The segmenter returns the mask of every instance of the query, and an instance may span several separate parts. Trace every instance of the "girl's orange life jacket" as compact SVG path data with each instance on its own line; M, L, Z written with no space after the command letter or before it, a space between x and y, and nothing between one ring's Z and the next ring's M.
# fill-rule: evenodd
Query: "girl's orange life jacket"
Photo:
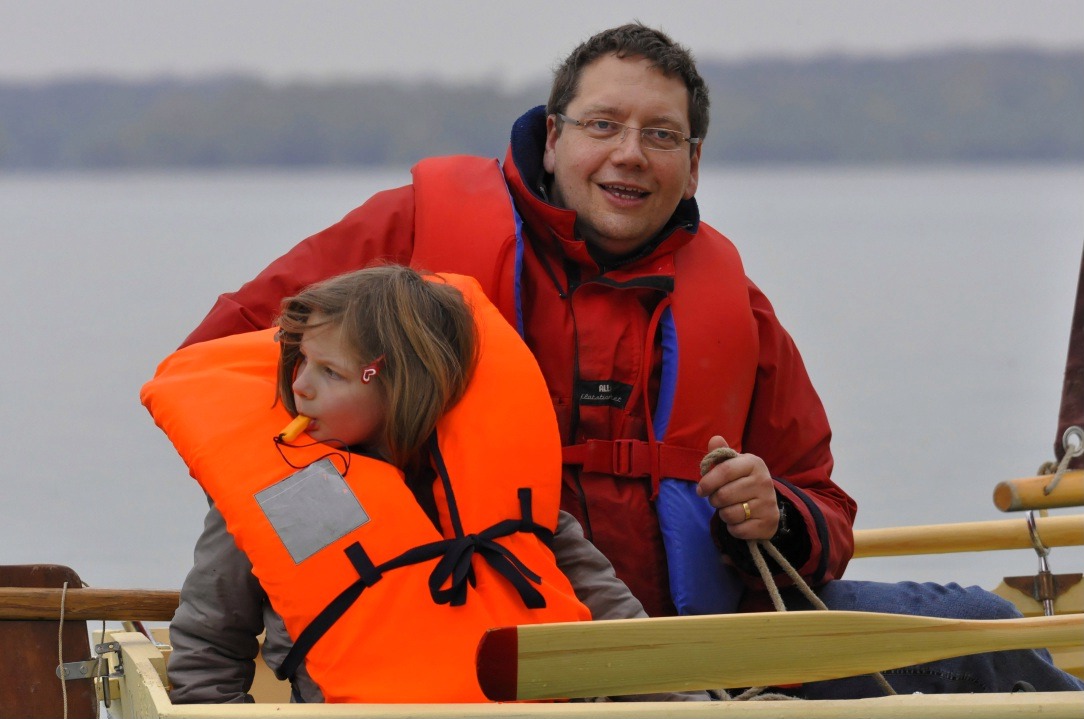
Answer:
M556 422L543 378L527 347L470 278L442 274L433 279L458 286L471 305L480 336L479 360L466 395L439 422L430 447L438 477L434 487L442 531L438 531L417 503L399 470L389 464L318 443L277 444L276 437L292 418L274 397L279 349L271 329L191 345L169 356L142 390L141 399L223 515L233 537L252 562L253 570L296 644L281 674L290 675L301 659L328 702L485 702L474 671L476 645L487 627L589 619L547 545L556 526L560 495L561 451Z

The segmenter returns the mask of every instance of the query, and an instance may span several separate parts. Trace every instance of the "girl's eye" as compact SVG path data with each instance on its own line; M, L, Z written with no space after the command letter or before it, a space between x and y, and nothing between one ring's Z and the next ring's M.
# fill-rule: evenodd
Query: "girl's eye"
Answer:
M325 375L330 379L341 379L343 375L341 375L334 370L329 367L324 367L323 370Z

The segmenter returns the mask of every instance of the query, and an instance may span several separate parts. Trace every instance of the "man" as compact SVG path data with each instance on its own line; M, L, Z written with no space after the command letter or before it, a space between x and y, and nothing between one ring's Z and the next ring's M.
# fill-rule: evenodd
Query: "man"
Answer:
M235 293L224 295L185 343L270 326L281 298L314 281L382 259L474 275L531 347L547 380L565 445L563 508L575 516L651 616L697 611L704 595L714 595L706 610L719 612L728 600L727 573L736 570L754 590L759 588L746 540L770 539L833 608L906 611L933 615L998 616L1008 612L997 597L961 589L839 581L853 550L854 501L831 481L830 427L796 348L762 293L745 276L737 252L726 238L700 222L694 195L708 118L708 92L688 52L657 31L638 24L598 33L575 50L557 72L548 106L527 112L514 126L504 169L478 158L440 158L418 164L412 185L378 194L338 223L300 244ZM913 668L889 678L899 691L1007 691L1019 679L1042 689L1076 689L1082 686L1049 665L1041 652L1016 652ZM859 679L806 686L808 697L864 696L880 693L874 683ZM712 533L730 568L683 565L704 543L710 516ZM700 477L698 462L706 450L728 444L739 454Z

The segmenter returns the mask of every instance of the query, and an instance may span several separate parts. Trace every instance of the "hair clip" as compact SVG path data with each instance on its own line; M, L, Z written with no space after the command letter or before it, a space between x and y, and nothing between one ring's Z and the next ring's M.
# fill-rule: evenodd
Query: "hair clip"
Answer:
M367 365L362 368L360 380L364 384L369 384L384 366L384 355L382 354Z

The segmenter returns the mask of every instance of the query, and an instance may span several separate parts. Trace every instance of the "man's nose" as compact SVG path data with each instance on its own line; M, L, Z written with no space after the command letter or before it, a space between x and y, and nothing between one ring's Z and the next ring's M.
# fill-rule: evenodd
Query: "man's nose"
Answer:
M647 161L647 157L643 145L643 139L640 130L626 126L614 144L614 148L611 154L615 157L620 158L625 161L634 161L638 163L642 163Z

